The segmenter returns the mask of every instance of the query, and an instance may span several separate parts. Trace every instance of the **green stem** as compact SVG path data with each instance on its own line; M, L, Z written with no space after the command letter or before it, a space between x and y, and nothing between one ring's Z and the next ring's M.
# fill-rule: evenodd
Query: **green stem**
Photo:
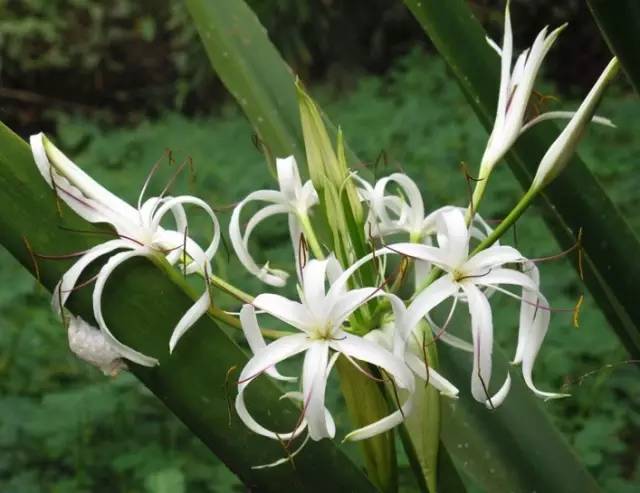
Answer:
M303 213L298 213L297 216L300 222L305 238L313 253L316 258L320 260L324 260L325 256L312 226L308 215Z
M465 215L465 219L467 226L470 225L474 217L478 210L481 199L482 200L488 181L489 175L488 174L485 176L480 176L477 181L474 189L470 203Z
M253 302L254 297L251 295L243 291L217 276L211 275L209 278L212 285L216 287L245 303L250 304Z
M537 190L530 189L520 200L514 208L502 222L497 226L495 230L480 243L476 247L471 253L470 257L485 249L493 245L520 217L528 207L537 194Z

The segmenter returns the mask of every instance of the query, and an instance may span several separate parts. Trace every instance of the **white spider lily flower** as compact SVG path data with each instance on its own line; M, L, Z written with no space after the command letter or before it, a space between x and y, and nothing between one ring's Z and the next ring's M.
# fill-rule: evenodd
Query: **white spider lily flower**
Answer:
M504 289L501 285L513 285L521 287L535 296L541 303L533 302L537 310L534 319L524 317L528 325L521 328L520 357L522 361L525 381L535 394L546 399L565 396L539 391L533 384L531 374L535 358L548 327L548 305L539 291L538 284L529 276L517 270L505 267L506 263L527 264L527 260L514 248L502 245L495 245L469 257L469 245L470 235L462 212L453 208L440 215L446 235L446 242L442 243L439 236L439 247L407 243L394 244L381 251L389 251L430 262L444 271L444 275L431 284L416 296L408 308L404 321L405 339L409 337L411 332L424 316L449 297L456 299L464 297L470 314L473 346L473 371L471 377L471 390L474 398L490 407L496 407L502 403L510 387L510 375L495 396L489 397L488 391L492 369L493 325L491 308L487 296L480 288L491 288L522 299L522 303L531 304L530 295L521 298Z
M343 328L346 319L359 307L374 297L388 295L400 318L405 307L400 300L375 287L346 290L346 280L360 264L355 265L337 277L327 291L325 284L333 260L310 260L302 270L301 301L297 302L275 294L261 294L254 299L252 306L243 307L243 329L254 353L241 372L235 404L239 417L254 432L273 439L285 440L297 437L306 429L312 440L335 437L335 429L324 406L326 384L334 362L341 354L363 371L355 359L376 366L388 374L399 388L408 390L409 396L399 409L382 419L349 433L345 438L351 440L361 440L383 432L399 424L410 411L412 406L411 395L414 388L414 380L410 371L403 362L386 349L371 341L346 332ZM284 379L275 368L278 363L300 353L305 353L302 374L303 418L294 431L282 433L269 430L256 422L247 409L244 398L246 387L257 377L265 372L276 378ZM298 332L285 336L265 345L254 317L253 306L296 328Z
M486 178L496 164L508 151L522 132L528 104L538 72L545 57L566 24L556 29L547 35L547 26L540 31L531 47L520 54L512 68L513 37L508 0L505 10L505 22L502 49L498 45L487 37L488 44L501 56L501 70L499 94L494 125L481 161L480 178ZM550 114L544 117L540 116L535 122L554 117L567 117L563 114Z
M402 346L406 351L403 357L407 365L413 372L418 377L438 390L442 395L453 398L457 398L459 392L457 388L433 368L429 366L425 360L425 352L423 346L424 342L422 336L416 328L409 338L408 344ZM394 336L399 329L394 322L387 322L379 329L375 329L366 334L364 337L373 341L391 351L394 351L394 344L397 340Z
M585 131L589 121L597 121L592 116L601 97L610 80L614 78L618 71L619 65L617 58L613 58L607 66L567 125L544 155L539 165L531 187L534 190L542 188L551 181L562 171L573 154Z
M310 180L302 184L295 158L291 156L284 159L278 158L276 163L279 186L280 190L260 190L252 192L234 208L229 226L230 239L236 254L243 266L251 273L267 284L278 287L284 286L288 277L287 273L281 270L271 268L268 263L261 267L256 264L248 249L249 239L255 227L265 219L276 214L288 214L290 234L297 265L299 264L299 257L301 234L301 226L300 221L308 220L308 213L311 207L318 202L318 196ZM262 201L270 204L259 210L249 221L243 234L241 233L240 220L241 212L244 206L251 201Z
M116 376L122 369L126 369L126 364L117 350L111 345L109 341L99 329L90 325L81 318L74 316L70 316L68 320L68 340L71 351L78 357L88 363L99 368L106 376Z
M94 315L100 329L122 356L140 365L153 366L158 364L157 359L144 355L121 343L111 334L102 316L101 297L104 286L111 273L123 262L132 257L162 254L170 264L183 261L185 274L198 273L206 277L211 271L210 261L217 250L220 240L220 227L216 216L210 206L200 199L192 196L164 197L152 197L142 203L147 183L143 186L136 209L100 185L69 159L41 133L31 137L30 142L35 162L43 178L62 200L75 212L89 222L110 224L115 229L117 237L86 250L63 276L55 288L52 303L54 310L60 313L84 270L97 259L118 250L129 250L112 256L99 272L93 294L93 305ZM214 236L205 251L187 235L188 223L184 205L193 205L205 211L211 220ZM210 306L210 294L206 291L185 314L175 327L170 344L171 351L180 337ZM164 229L160 224L168 212L173 215L177 230Z

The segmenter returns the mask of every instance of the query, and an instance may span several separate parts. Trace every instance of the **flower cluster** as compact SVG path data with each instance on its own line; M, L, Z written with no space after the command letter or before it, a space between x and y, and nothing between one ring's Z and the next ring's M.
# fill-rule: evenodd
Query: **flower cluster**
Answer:
M501 58L501 78L495 123L480 163L479 178L468 207L449 205L427 212L418 186L406 174L394 173L372 182L349 169L340 132L335 152L318 111L300 87L302 121L310 180L303 182L294 156L275 160L279 190L255 190L235 206L229 222L229 239L241 264L258 279L274 288L284 287L291 273L297 278L297 298L266 292L253 297L224 281L212 281L211 262L220 241L220 226L212 208L193 196L156 196L143 201L146 183L134 208L96 183L40 134L31 138L32 153L43 178L74 211L89 222L108 224L114 229L114 238L83 252L54 288L53 308L60 313L83 272L98 258L111 255L99 271L93 293L93 311L97 329L76 316L70 315L69 338L71 349L109 374L123 367L122 358L149 367L159 362L121 343L110 332L102 311L101 297L108 279L117 266L136 256L157 256L228 291L243 302L238 322L253 354L239 374L235 408L240 419L255 433L277 440L292 440L304 435L299 451L307 441L335 437L336 427L330 410L325 407L325 395L332 371L340 358L366 376L383 382L396 408L348 433L347 440L363 440L399 425L412 411L417 385L430 385L443 395L456 399L460 390L436 369L428 356L430 347L441 342L470 353L470 392L475 400L492 409L502 404L510 391L511 377L507 370L499 385L492 385L492 357L494 329L491 301L502 293L520 302L520 316L514 364L521 364L523 380L535 395L548 400L565 395L539 390L533 382L533 366L550 324L551 308L540 287L540 275L534 261L498 240L538 193L563 169L590 120L611 125L610 121L592 115L607 83L616 72L618 62L614 58L575 113L549 112L529 119L530 100L539 66L562 29L547 34L546 27L512 67L512 35L508 6L502 48L489 41ZM571 119L542 159L529 191L494 231L477 212L491 172L524 131L539 122L557 116ZM282 395L300 405L300 418L292 430L272 430L257 422L249 410L246 388L262 374L296 387ZM277 214L287 214L292 250L292 267L287 271L257 262L250 252L250 235L265 219ZM211 242L204 248L190 237L185 204L199 207L208 214L214 232ZM211 307L208 288L176 324L168 346L171 352L187 329ZM450 333L450 321L460 305L469 313L469 336ZM282 375L277 367L284 361L303 354L300 378ZM257 315L267 315L289 327L290 331L262 331ZM244 223L241 216L253 201L266 203ZM434 311L447 302L450 315L438 326ZM174 226L160 225L170 213ZM275 340L265 341L267 332Z
M184 274L198 274L208 278L211 272L211 261L217 250L220 240L220 229L218 219L209 205L201 199L186 195L174 197L162 195L143 200L149 179L144 185L139 196L137 207L133 207L100 185L71 161L41 133L30 138L34 159L40 174L61 200L82 218L92 223L108 224L114 229L114 238L77 254L79 258L67 271L55 287L52 301L53 309L64 317L64 306L84 271L99 258L115 252L101 268L96 278L93 293L93 313L98 329L72 315L69 319L69 335L71 347L78 356L99 367L106 373L112 373L121 366L114 362L123 358L144 366L154 366L159 363L156 358L142 354L120 342L110 331L103 315L101 299L104 288L113 271L121 264L134 257L162 256L172 265L181 263ZM212 240L204 249L188 235L188 219L184 205L193 205L205 211L211 221L213 231ZM180 338L210 307L210 295L206 290L175 326L170 342L171 351ZM162 227L161 222L170 213L176 225L173 229Z

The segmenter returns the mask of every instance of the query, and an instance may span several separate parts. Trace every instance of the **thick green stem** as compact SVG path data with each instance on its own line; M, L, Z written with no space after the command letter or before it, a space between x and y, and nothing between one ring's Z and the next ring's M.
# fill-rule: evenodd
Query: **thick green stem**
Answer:
M470 256L472 256L485 249L493 245L520 217L523 214L537 194L537 190L530 189L521 199L514 208L502 222L497 226L495 230L480 243L476 247L472 252Z

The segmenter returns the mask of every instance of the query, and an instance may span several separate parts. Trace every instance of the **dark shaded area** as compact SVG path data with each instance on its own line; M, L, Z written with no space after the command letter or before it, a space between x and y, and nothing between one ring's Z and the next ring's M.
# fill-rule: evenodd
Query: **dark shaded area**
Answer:
M4 4L0 25L0 118L13 127L28 132L41 128L43 121L52 121L58 111L78 113L112 123L135 123L169 108L192 115L208 113L227 97L222 87L210 70L206 57L182 3L165 0L121 0L105 3L88 0L7 0ZM309 81L328 80L337 88L351 88L361 73L383 74L397 58L418 45L427 46L428 41L402 2L334 0L249 0L251 5L294 70ZM518 26L516 46L522 48L530 44L541 27L569 22L569 27L550 56L547 73L563 92L590 85L608 57L608 51L598 32L585 3L579 0L513 0L512 14ZM476 13L492 34L500 38L503 0L472 0Z

